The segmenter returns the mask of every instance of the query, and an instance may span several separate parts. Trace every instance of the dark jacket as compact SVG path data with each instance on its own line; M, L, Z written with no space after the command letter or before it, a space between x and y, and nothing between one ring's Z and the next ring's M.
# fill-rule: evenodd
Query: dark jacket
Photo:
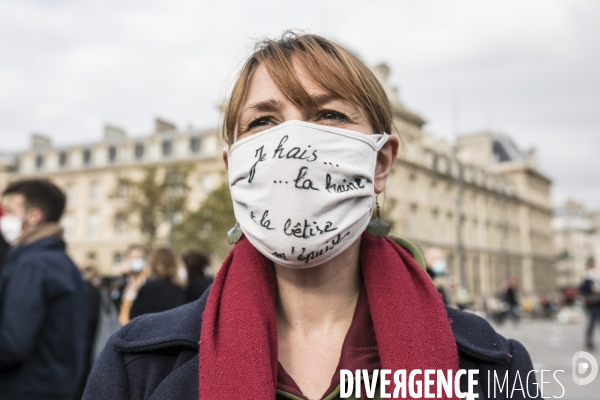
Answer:
M65 252L65 242L57 238L46 238L15 248L10 251L0 279L0 398L5 399L69 399L73 397L84 370L87 315L88 311L88 291L78 269Z
M176 285L166 278L149 279L140 289L130 311L130 319L144 314L161 312L181 306L185 303L185 294L184 289Z
M162 399L198 399L198 346L203 314L210 288L199 300L167 312L140 317L132 321L113 335L94 367L84 394L83 400ZM446 308L459 351L461 369L479 369L478 381L479 399L487 399L488 371L493 384L494 370L501 382L508 371L508 382L514 382L518 372L525 386L527 375L533 368L529 355L521 344L513 340L508 340L497 334L485 320L473 314ZM529 383L530 394L535 395L535 376L533 373ZM515 391L512 399L535 398L539 397L520 397L521 391ZM506 387L502 395L497 389L497 399L506 399Z
M579 288L579 292L584 298L585 305L587 308L600 310L600 293L594 292L594 282L591 278L586 278L582 283Z
M192 302L200 298L212 283L213 279L209 277L205 276L200 279L189 279L187 286L185 290L185 303Z
M0 233L0 274L5 261L6 257L10 248L8 244L5 240L3 236Z

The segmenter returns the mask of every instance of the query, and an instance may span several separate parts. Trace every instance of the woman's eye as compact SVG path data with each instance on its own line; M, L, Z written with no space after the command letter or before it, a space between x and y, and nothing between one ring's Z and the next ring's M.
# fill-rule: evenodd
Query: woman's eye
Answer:
M319 119L326 120L331 120L348 121L348 117L344 114L338 111L330 110L323 110L325 111L321 111L319 115Z
M247 130L255 129L255 128L268 126L271 122L271 118L269 117L260 117L250 122L247 126Z

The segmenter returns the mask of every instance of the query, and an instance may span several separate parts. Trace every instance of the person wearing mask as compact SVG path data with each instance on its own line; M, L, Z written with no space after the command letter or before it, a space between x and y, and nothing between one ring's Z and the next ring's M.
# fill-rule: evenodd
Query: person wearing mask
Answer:
M353 53L318 35L288 32L278 39L264 39L244 64L225 111L223 135L228 147L224 154L237 224L229 231L228 240L235 245L221 267L213 284L199 300L166 312L140 316L114 335L96 363L83 399L135 399L147 397L150 392L155 399L331 399L339 397L341 389L340 369L361 370L370 375L383 369L397 371L479 369L475 390L481 399L487 388L488 376L525 376L534 368L526 351L520 343L500 337L486 321L475 315L446 307L419 260L420 252L388 236L390 226L381 219L378 199L395 163L400 141L392 132L393 114L386 92L372 72ZM537 390L534 373L525 385L530 392ZM511 398L525 398L518 393Z
M73 399L84 371L88 307L88 291L78 269L66 253L62 227L58 224L67 201L62 191L50 181L34 179L13 182L3 191L4 214L0 220L2 235L12 247L0 277L0 397L8 399Z
M585 342L588 350L595 350L594 336L594 332L596 325L600 325L600 274L597 269L594 258L587 259L586 267L587 267L585 278L581 285L580 284L579 292L583 297L588 314L588 324L585 333Z
M119 310L119 320L120 324L124 325L128 323L130 318L129 316L132 305L137 297L139 289L143 286L146 281L148 271L146 267L146 250L140 245L135 244L130 246L127 250L119 271L120 276L117 293L116 303Z
M131 308L129 318L132 319L143 314L160 312L175 308L185 303L185 295L182 282L180 280L178 273L178 261L176 256L170 248L159 248L152 252L149 260L149 264L151 276L140 289L134 302Z
M444 251L438 248L427 248L424 254L424 258L426 266L426 271L434 283L437 290L440 294L445 305L449 305L449 294L447 288L446 263L446 259Z
M196 300L201 297L201 296L212 283L213 281L212 277L206 276L205 271L209 266L210 262L208 257L204 254L198 251L188 251L182 258L186 268L188 280L186 290L185 302L188 303Z

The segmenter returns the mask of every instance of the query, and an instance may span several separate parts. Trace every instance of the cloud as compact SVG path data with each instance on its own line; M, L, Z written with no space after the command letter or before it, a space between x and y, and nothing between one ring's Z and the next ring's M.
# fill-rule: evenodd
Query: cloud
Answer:
M152 117L160 115L181 125L215 126L219 120L215 105L224 98L237 71L256 38L277 34L288 28L304 29L331 37L360 55L370 65L386 60L392 68L392 82L399 86L402 101L429 121L425 129L449 140L455 135L451 102L458 100L460 131L491 129L509 133L523 147L537 146L542 170L555 180L555 201L559 201L571 194L579 196L591 206L600 206L600 176L600 159L592 150L600 148L600 114L596 110L600 100L600 26L600 4L592 0L510 0L491 2L476 0L435 0L409 1L375 0L368 3L354 0L256 1L209 2L192 0L81 1L2 1L0 20L0 115L0 151L24 149L31 131L49 133L57 144L97 140L105 121L122 126L134 135L150 131Z

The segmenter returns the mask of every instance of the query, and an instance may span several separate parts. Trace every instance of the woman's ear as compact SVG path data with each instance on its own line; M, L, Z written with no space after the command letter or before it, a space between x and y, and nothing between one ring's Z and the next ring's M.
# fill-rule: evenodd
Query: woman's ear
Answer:
M399 144L399 138L395 135L389 135L388 140L378 153L377 161L374 178L375 178L375 189L377 193L382 192L388 177L394 164L398 154Z
M222 154L223 160L225 164L226 170L228 170L228 152L225 150L224 149Z

